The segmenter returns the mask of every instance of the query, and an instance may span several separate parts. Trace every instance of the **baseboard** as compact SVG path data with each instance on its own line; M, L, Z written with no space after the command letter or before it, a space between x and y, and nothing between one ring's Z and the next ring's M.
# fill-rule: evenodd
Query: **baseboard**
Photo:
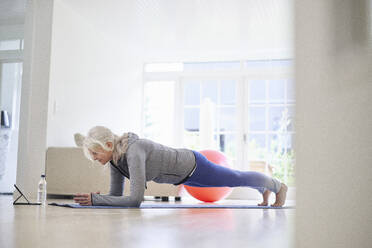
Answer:
M256 190L251 188L243 187L237 187L239 188L234 188L232 192L226 199L233 199L252 200L262 200L262 195ZM294 187L289 187L288 189L287 196L287 200L295 200L296 192L296 188ZM275 199L275 195L273 194L271 194L270 199Z
M13 193L9 192L0 192L0 195L13 195Z

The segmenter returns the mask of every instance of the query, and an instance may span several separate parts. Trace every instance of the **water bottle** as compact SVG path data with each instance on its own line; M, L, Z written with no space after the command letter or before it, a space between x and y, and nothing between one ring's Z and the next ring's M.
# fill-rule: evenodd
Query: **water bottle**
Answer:
M38 184L37 201L39 203L41 203L41 205L45 205L46 203L47 187L46 189L47 184L44 173L43 175L42 173L41 178Z

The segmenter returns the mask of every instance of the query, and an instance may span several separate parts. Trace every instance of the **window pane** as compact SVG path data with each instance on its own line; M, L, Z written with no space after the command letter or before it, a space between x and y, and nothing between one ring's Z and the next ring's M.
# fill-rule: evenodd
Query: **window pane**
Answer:
M265 107L249 107L249 130L252 131L264 131L265 129L265 122L266 118L265 111Z
M272 156L270 160L274 159L275 154L279 152L279 138L277 134L270 134L269 137L269 141L268 139L269 145L269 151L271 155Z
M285 183L289 186L295 186L295 180L294 175L295 177L294 170L294 160L286 159L280 159L282 160L275 161L271 161L271 165L274 167L274 171L273 176L279 180ZM294 157L290 155L289 155L286 157Z
M187 105L199 105L200 103L200 82L198 81L187 81L184 85L184 104Z
M235 159L236 157L236 135L234 134L220 134L220 144L219 149L227 155L229 159Z
M278 131L281 125L281 119L283 114L283 112L285 109L285 107L270 107L269 110L269 130L274 131ZM283 123L282 123L283 126L285 124Z
M194 150L200 150L200 137L199 132L195 132L185 131L184 134L184 144L186 148Z
M188 131L198 131L199 129L199 117L200 109L198 108L185 108L184 111L184 128Z
M266 158L266 145L265 134L250 134L248 137L248 159L251 160L265 160Z
M294 148L294 142L293 144L294 139L294 135L292 134L286 134L285 138L284 136L285 142L285 143L287 151L293 150Z
M202 102L204 98L209 98L213 101L211 102L217 103L217 99L218 81L216 80L209 80L202 83Z
M287 131L291 131L291 132L295 131L294 129L294 125L295 111L295 107L293 106L289 106L288 109L288 117L290 121L290 122L287 127Z
M295 184L295 180L294 165L295 167L294 158L294 154L293 150L288 150L287 153L277 153L275 157L270 161L270 163L274 168L274 177L286 183L290 186L294 186Z
M287 80L287 96L288 102L294 102L295 100L294 82L293 80Z
M199 105L200 103L200 82L196 81L187 81L184 85L184 104L187 105Z
M249 102L252 103L264 103L266 98L266 88L265 81L263 80L253 80L249 82Z
M13 50L20 50L20 47L21 43L19 39L15 40L6 40L0 41L0 51Z
M284 134L279 133L277 134L273 134L269 135L269 150L273 159L281 159L282 155L285 151L289 152L289 151L293 150L293 143L294 135L288 133ZM276 155L276 154L280 154L281 155Z
M173 81L165 82L149 82L145 84L145 105L144 114L145 128L144 132L146 137L151 138L159 142L166 144L172 144L173 140L173 136L174 120L173 116L174 110L174 90L175 84Z
M223 131L235 131L235 122L236 124L235 111L236 111L235 107L222 107L220 108L219 109L219 122L220 130Z
M272 103L284 103L285 101L285 80L270 80L269 83L269 102Z
M220 88L221 96L221 104L224 105L235 105L236 103L236 90L235 92L236 81L234 80L222 80L221 83L221 90Z

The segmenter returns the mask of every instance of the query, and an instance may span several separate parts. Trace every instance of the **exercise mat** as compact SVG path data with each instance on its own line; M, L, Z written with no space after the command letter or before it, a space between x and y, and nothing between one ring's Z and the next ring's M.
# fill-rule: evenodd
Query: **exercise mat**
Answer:
M139 208L142 209L174 209L174 208L178 209L201 208L208 208L221 209L219 208L228 209L293 209L296 207L290 206L277 207L265 206L250 205L234 204L141 204ZM109 206L84 206L74 203L70 204L66 203L51 203L48 205L56 206L72 208L83 208L106 209L136 209L136 207Z

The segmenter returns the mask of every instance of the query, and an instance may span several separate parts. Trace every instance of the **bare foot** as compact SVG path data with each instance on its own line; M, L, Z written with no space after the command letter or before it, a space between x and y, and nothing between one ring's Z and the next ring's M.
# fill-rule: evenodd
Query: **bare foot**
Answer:
M276 193L276 199L275 203L270 206L274 207L280 207L284 205L286 198L286 196L288 188L283 182L281 185L281 187L278 193Z
M271 191L267 190L265 190L263 194L263 202L257 205L260 206L268 206L268 200L271 193Z

